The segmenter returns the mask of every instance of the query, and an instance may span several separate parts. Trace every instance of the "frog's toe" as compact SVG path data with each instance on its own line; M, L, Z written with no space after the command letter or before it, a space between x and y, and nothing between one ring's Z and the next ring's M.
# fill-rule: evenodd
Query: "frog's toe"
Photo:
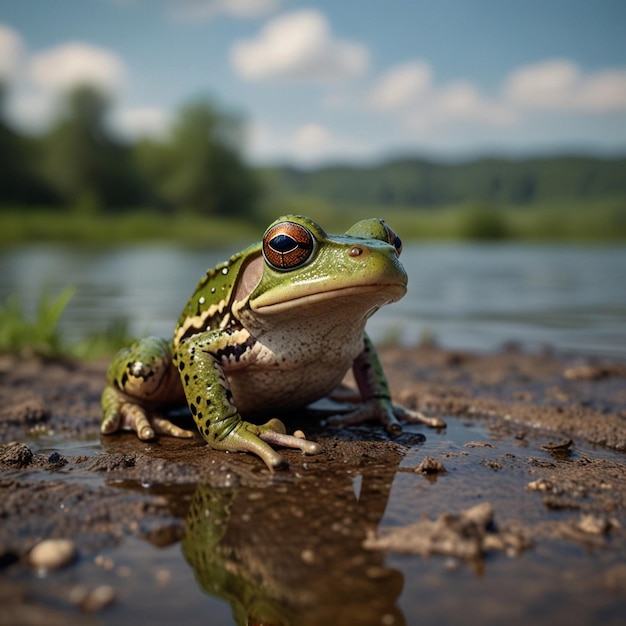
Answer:
M156 433L162 435L166 435L178 438L194 438L194 432L186 429L181 428L175 425L171 421L159 416L152 416L151 423Z
M253 425L246 422L241 422L239 426L223 439L217 439L211 442L211 446L217 449L229 451L248 452L255 454L261 458L271 471L285 468L287 464L284 458L261 439L259 427Z
M401 422L410 423L421 423L436 428L442 428L446 426L445 422L439 418L426 416L419 412L410 410L394 405L387 401L372 400L362 404L359 408L346 414L333 416L327 419L327 424L334 426L341 426L361 424L365 422L379 422L391 436L398 436L402 431Z
M100 432L103 434L111 434L119 430L120 417L118 412L104 417L101 423L100 428Z
M263 425L259 427L259 437L264 441L271 444L289 448L299 449L306 454L316 454L320 453L322 449L320 445L314 442L307 440L302 431L298 431L297 436L287 434L285 426L281 420L274 418Z
M130 403L125 403L120 408L120 420L118 428L124 430L130 430L135 431L139 439L146 441L154 439L156 434L154 429L151 424L146 412L143 408L136 404Z
M262 440L273 445L277 445L289 448L300 449L303 453L311 455L319 454L322 450L321 446L317 443L308 440L304 438L273 431L263 431L259 436Z
M326 420L326 423L332 426L347 426L361 424L367 422L379 422L391 436L396 436L402 432L402 427L395 416L393 408L389 403L382 403L375 401L364 402L359 408L344 414L332 416Z
M278 419L273 419L264 424L259 426L243 422L224 439L211 442L212 446L222 450L243 451L254 453L262 459L271 471L285 468L288 464L283 457L271 447L273 445L298 449L307 454L318 454L322 450L320 445L299 436L287 435L285 425Z
M393 411L396 417L400 420L407 423L422 423L433 428L446 428L446 422L439 418L426 416L420 412L411 410L398 406L394 406Z

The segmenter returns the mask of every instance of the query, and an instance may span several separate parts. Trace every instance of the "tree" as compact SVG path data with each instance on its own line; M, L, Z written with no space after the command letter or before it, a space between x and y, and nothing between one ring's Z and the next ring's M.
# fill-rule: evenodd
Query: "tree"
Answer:
M240 121L237 117L220 112L205 99L193 103L182 109L173 127L169 141L160 144L153 141L145 141L137 146L136 154L139 164L153 186L157 188L164 199L173 206L198 214L209 215L245 215L250 213L259 194L259 186L251 169L246 166L240 154L242 129Z
M66 94L60 117L43 139L43 170L46 177L66 202L76 208L89 211L131 204L140 200L142 192L138 177L133 170L130 150L114 139L106 125L106 119L110 106L107 96L90 86L85 85L74 88Z
M51 191L44 186L38 178L32 166L34 149L33 142L28 140L15 131L5 119L4 106L6 91L6 86L0 81L0 204L9 205L41 202L48 203L52 198Z

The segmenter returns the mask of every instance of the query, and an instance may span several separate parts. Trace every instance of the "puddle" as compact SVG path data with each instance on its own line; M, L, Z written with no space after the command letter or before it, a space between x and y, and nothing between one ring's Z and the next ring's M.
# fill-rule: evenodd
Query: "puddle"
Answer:
M597 458L623 463L625 455L578 444L559 456L541 447L555 437L527 428L499 423L465 421L450 417L446 429L438 432L408 427L405 440L426 432L426 441L397 454L395 466L389 462L347 466L344 471L328 471L319 465L294 480L278 474L261 484L213 488L206 485L153 486L132 480L98 478L114 491L136 493L159 499L170 515L185 521L183 540L155 543L127 534L120 544L87 554L73 567L49 576L49 586L31 585L33 598L63 610L74 610L66 599L75 585L111 585L116 591L116 603L97 614L97 624L167 624L177 621L187 624L291 624L302 626L333 623L353 626L456 623L488 625L537 622L555 624L622 623L626 603L624 594L613 590L606 580L624 563L624 543L602 538L585 544L535 532L532 548L513 558L497 551L472 562L449 556L425 557L365 549L362 542L368 533L395 528L488 502L493 505L498 526L512 519L535 531L563 519L577 519L580 513L543 506L541 495L525 488L544 471ZM39 438L36 452L93 456L103 450L99 440L69 442L52 438ZM444 463L445 473L425 476L413 470L428 455ZM77 471L63 479L94 481L93 474ZM32 582L32 576L21 571L14 580Z
M85 456L90 457L100 453L102 449L100 437L91 437L83 439L76 439L68 440L66 436L55 434L45 434L43 435L33 436L26 438L26 442L34 453L47 454L57 453L63 456Z

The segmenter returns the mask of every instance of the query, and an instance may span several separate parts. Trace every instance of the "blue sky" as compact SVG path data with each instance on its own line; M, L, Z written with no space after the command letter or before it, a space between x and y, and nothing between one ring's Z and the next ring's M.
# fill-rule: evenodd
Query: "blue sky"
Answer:
M43 128L54 115L60 92L78 82L90 81L110 93L115 103L110 122L117 132L133 137L145 134L164 136L179 107L194 97L206 95L243 115L247 122L247 155L256 162L291 160L305 165L338 160L371 160L406 152L452 159L485 153L511 155L582 151L606 154L626 152L626 3L621 0L387 0L58 0L0 0L0 76L10 83L8 111L13 121L29 129Z

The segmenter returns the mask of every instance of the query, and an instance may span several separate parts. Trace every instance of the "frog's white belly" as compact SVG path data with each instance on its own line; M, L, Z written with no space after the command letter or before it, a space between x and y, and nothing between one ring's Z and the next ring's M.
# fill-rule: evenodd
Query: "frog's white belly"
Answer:
M293 407L304 406L325 396L338 386L356 358L363 351L363 330L357 330L346 337L344 333L341 341L335 341L327 335L324 341L303 341L296 345L291 341L288 358L281 356L282 352L275 350L277 341L257 345L250 363L243 367L231 369L227 367L225 372L231 387L234 404L242 415L248 415Z
M243 416L252 415L269 411L307 405L325 396L339 385L350 366L340 367L335 366L332 371L322 371L312 372L304 370L266 370L252 369L244 371L239 371L228 377L233 395L233 402Z

